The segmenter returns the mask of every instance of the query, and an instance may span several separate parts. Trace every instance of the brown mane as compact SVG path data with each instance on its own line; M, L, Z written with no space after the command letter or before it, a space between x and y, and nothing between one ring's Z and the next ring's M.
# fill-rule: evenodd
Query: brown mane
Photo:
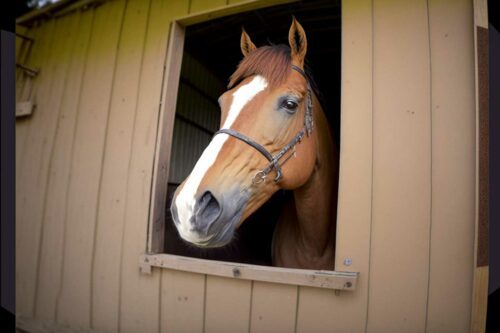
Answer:
M289 47L285 45L272 45L261 47L248 54L239 64L235 72L231 75L228 87L229 89L235 86L239 82L245 78L252 75L262 75L267 79L271 87L276 87L284 82L291 68L291 52Z

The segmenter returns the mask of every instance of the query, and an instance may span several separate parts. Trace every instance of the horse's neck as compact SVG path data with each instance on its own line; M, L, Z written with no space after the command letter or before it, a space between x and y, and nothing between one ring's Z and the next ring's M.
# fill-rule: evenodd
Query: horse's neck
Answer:
M321 109L315 116L315 133L318 142L316 163L315 168L306 184L294 191L293 202L288 203L276 231L274 247L274 260L276 265L280 266L317 269L333 269L334 261L335 226L336 214L337 178L337 153L330 134L326 119ZM321 108L316 100L315 108Z

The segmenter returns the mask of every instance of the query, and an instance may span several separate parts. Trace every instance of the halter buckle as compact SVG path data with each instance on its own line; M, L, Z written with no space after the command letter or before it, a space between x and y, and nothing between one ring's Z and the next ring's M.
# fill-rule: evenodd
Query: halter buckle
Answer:
M253 176L252 180L252 184L256 185L261 183L264 182L267 176L267 175L263 170L259 171Z

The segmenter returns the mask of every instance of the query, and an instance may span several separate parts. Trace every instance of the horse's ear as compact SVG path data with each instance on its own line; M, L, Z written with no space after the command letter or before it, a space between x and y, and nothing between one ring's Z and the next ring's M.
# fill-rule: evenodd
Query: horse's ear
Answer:
M245 57L250 53L256 49L256 47L254 43L251 40L249 36L243 28L242 31L240 43L241 50L243 54Z
M307 49L307 40L305 32L303 28L299 22L293 17L292 24L289 31L289 43L291 50L292 60L294 60L301 66L303 66L306 53Z

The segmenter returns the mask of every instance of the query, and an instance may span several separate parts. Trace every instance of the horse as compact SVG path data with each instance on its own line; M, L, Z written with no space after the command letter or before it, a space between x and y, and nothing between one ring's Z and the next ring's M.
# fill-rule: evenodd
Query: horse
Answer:
M300 23L293 17L288 36L289 45L268 45L257 48L243 28L241 33L240 45L243 57L229 81L228 88L218 99L221 111L221 125L188 176L175 191L170 208L173 221L181 238L197 247L208 248L222 247L230 243L237 228L278 190L293 191L280 214L273 236L272 249L273 266L308 269L334 269L337 194L338 178L338 153L326 118L310 79L304 68L307 45L306 33Z

